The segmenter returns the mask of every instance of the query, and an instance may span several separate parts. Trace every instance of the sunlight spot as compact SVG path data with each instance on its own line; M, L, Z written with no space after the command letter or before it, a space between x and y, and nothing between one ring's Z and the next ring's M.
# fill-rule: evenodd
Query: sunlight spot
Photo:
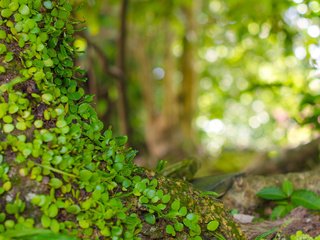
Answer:
M154 77L158 80L162 80L164 78L165 74L165 73L164 69L160 67L157 67L152 70Z
M216 155L218 155L220 153L222 146L225 143L222 141L215 141L211 140L213 141L208 142L206 146L206 147L209 152L210 153Z
M294 126L296 127L291 127L287 132L289 146L291 147L295 147L303 143L306 143L310 141L311 133L312 131L310 127L302 127Z
M262 65L259 69L259 77L264 80L270 82L272 82L276 80L276 77L274 73L273 72L274 69L273 66L272 66L265 64L266 65Z
M316 25L310 25L312 26L308 27L308 33L311 37L316 38L320 36L320 28Z
M309 84L310 85L308 85L311 91L315 92L319 92L320 90L320 79L314 79L316 80L312 80Z
M225 127L224 123L219 119L214 119L212 120L208 120L203 127L203 130L204 128L205 132L210 133L220 134L221 133L224 131Z
M300 18L297 20L297 24L298 28L303 29L307 29L309 26L309 20L305 18Z
M218 59L218 55L216 51L212 48L210 48L206 51L205 55L205 59L209 62L211 62L211 63L216 61Z
M253 22L251 23L249 23L248 26L248 30L251 35L257 35L259 33L260 29L259 25L257 23Z
M218 56L221 58L227 57L228 53L228 48L226 46L220 45L222 46L217 46L216 49Z
M203 116L199 117L198 117L196 121L196 125L209 135L216 134L222 134L225 129L225 124L219 119L214 119L210 120Z
M294 7L290 7L285 13L284 17L285 17L286 22L290 25L294 25L299 17L299 15L297 11Z
M225 74L225 75L221 81L219 83L220 88L225 91L231 90L230 89L231 85L232 87L233 81L233 76L229 74Z
M306 14L308 10L308 6L305 4L299 4L297 7L297 9L298 13L302 14Z
M259 36L261 39L265 39L269 36L271 28L271 25L268 23L264 23L262 26L261 31L259 35Z
M241 104L246 105L250 105L252 102L252 97L253 99L252 95L249 94L249 93L245 93L241 95L240 100Z
M285 131L284 129L279 127L280 128L276 128L272 133L272 137L276 140L279 140L285 137Z
M237 41L237 37L236 34L232 31L226 31L225 33L225 37L226 37L228 41L233 42L233 43Z
M265 107L263 102L259 100L255 100L252 104L252 109L256 112L258 113L259 112L263 111L264 107Z
M302 3L304 1L302 0L294 0L292 1L298 4Z
M206 109L207 112L207 109L211 109L210 108L214 102L215 98L214 100L214 94L212 92L208 92L210 93L203 94L200 96L199 96L198 100L198 104L201 108L202 109Z
M311 44L308 49L308 50L310 54L312 59L320 59L320 50L319 46L314 45L316 44Z
M250 117L249 120L249 126L254 129L258 128L259 126L260 128L260 122L258 120L257 116L252 116L254 117Z
M208 23L208 15L204 13L200 13L197 18L197 20L200 25L204 25L204 24Z
M171 50L174 56L176 57L180 57L182 54L182 48L181 44L177 43L175 43L172 48L172 50Z
M210 90L212 87L212 80L210 78L206 77L207 78L202 78L200 81L200 85L201 89L206 90Z
M317 13L320 11L320 6L319 2L315 1L311 1L309 4L310 9L314 12Z
M209 7L210 10L215 13L216 12L217 12L221 11L222 7L221 2L219 1L211 1Z
M241 128L238 130L237 128L237 135L235 135L239 137L235 140L235 142L236 144L241 147L245 147L249 145L250 141L250 131L249 133L248 129Z
M306 57L307 53L304 47L300 46L299 46L295 48L294 49L294 53L296 57L300 60L304 59Z
M196 123L197 127L202 128L207 120L208 119L204 116L200 116L196 119Z
M266 124L270 119L269 114L265 111L263 111L259 113L257 117L258 117L259 122L262 124Z
M243 78L241 78L241 77L237 79L236 84L239 90L243 91L244 90L248 88L249 84L247 80Z

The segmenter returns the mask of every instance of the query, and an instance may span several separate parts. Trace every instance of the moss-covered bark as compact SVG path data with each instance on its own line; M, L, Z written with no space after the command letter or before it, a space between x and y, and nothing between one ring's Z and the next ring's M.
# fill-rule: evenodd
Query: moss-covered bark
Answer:
M39 0L0 0L0 7L0 144L0 233L5 236L11 229L22 234L27 229L49 229L53 232L75 235L83 239L135 239L139 238L148 239L198 239L220 235L228 239L246 239L224 209L223 204L208 196L203 196L186 182L159 177L135 166L132 160L136 153L125 146L127 138L123 137L112 137L111 129L102 132L103 126L90 104L93 97L84 94L83 89L79 85L84 80L79 69L73 65L75 53L73 42L74 24L69 18L71 6L66 0L43 1Z

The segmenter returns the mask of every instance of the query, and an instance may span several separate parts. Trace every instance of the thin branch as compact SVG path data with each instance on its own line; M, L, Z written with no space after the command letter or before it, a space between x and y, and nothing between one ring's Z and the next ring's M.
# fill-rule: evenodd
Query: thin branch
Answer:
M122 77L122 73L120 69L119 68L114 66L110 66L109 62L110 62L108 58L104 53L103 49L93 41L91 39L88 35L83 32L79 32L77 35L85 39L86 40L88 45L93 48L96 53L101 60L102 62L103 68L106 74L107 74L113 78L118 79Z

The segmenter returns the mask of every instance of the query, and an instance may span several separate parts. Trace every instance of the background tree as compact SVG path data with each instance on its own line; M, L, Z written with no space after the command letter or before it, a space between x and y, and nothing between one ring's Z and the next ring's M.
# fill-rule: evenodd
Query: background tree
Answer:
M98 239L102 238L123 239L159 239L175 237L183 239L220 236L233 239L245 239L245 236L221 203L209 195L203 194L184 181L170 179L136 166L133 162L136 152L126 146L127 137L123 136L113 137L111 129L105 129L91 105L94 96L86 94L81 86L85 81L82 70L74 64L77 51L73 46L74 40L73 35L78 31L71 16L72 5L66 0L46 1L21 1L0 1L0 138L0 238L5 239L76 239ZM118 63L119 70L125 69ZM62 237L59 233L68 235ZM124 4L121 9L125 11Z
M309 127L301 127L296 123L302 121L308 109L301 116L299 106L301 100L305 95L304 106L308 105L315 92L317 80L309 76L311 69L307 59L311 57L316 63L318 48L318 30L316 17L320 8L316 1L294 2L264 1L257 3L253 1L193 1L176 1L167 2L141 1L131 1L128 7L127 30L127 84L125 93L130 100L127 108L128 124L132 130L131 142L142 152L149 152L150 166L162 158L178 160L204 152L217 155L223 147L230 149L253 149L257 151L277 150L288 145L292 147L312 139L314 135ZM120 108L114 109L115 103L120 95L117 83L116 53L119 49L115 51L120 34L117 30L121 20L119 3L112 1L87 2L84 15L80 7L78 14L80 18L89 13L87 37L88 48L95 46L97 51L93 52L89 63L101 58L103 63L93 66L99 70L95 73L90 69L89 83L93 77L99 86L97 110L107 124L112 124L116 133L118 129ZM81 39L77 43L85 44ZM108 83L108 90L103 86Z

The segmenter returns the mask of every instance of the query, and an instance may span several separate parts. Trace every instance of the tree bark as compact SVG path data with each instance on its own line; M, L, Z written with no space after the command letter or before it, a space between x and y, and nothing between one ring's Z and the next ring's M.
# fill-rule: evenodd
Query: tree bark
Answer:
M195 47L197 35L196 32L195 7L198 2L193 1L186 3L182 10L183 10L185 22L185 31L183 39L183 52L181 58L181 69L183 80L181 86L181 92L179 97L180 103L180 120L185 139L189 139L192 145L195 136L193 126L193 119L195 115L196 105L197 83L197 78L195 68L196 61L195 56Z
M252 165L247 168L246 171L252 174L269 174L295 172L311 169L319 164L320 144L320 138L317 138L307 143L297 146L299 147L285 149L281 150L276 157L270 157L266 154L262 157L260 157L258 161L254 161Z
M127 48L126 50L127 30L127 15L129 3L129 0L122 0L120 12L120 22L118 44L118 55L117 62L118 68L121 73L118 79L119 105L119 113L120 127L121 133L130 137L131 131L129 120L129 109L127 96L126 69L126 54Z

